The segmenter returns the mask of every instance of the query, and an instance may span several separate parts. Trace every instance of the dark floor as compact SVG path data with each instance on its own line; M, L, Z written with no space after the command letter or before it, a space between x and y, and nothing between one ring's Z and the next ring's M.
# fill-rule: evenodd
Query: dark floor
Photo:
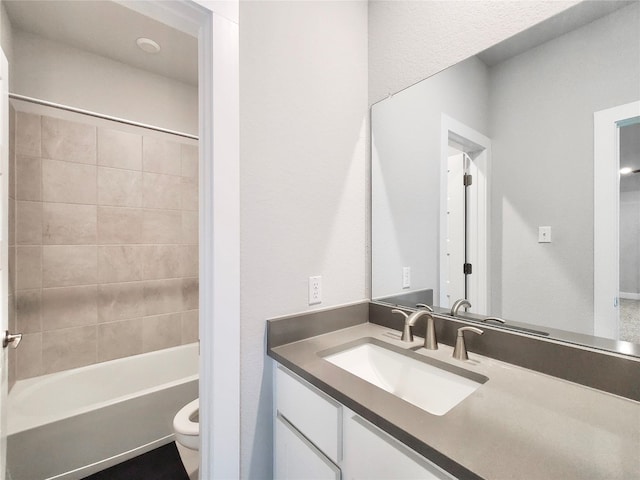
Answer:
M84 480L190 480L184 468L176 446L173 442L166 445L107 469L85 478Z

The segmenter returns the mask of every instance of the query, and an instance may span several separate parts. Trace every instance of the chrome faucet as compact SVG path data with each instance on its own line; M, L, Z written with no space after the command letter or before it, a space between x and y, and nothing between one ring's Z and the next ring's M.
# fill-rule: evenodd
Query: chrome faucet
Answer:
M424 340L424 347L427 349L434 350L438 349L438 345L436 335L434 321L430 311L426 309L422 309L409 314L401 310L395 309L391 312L401 314L405 317L405 321L401 340L405 342L413 342L413 337L412 328L422 316L427 316L426 328L426 332Z
M464 331L470 331L479 335L483 335L484 331L477 328L473 327L466 326L468 327L462 327L458 329L457 334L456 341L452 357L459 360L468 360L468 356L464 336Z
M468 308L472 307L471 306L470 302L468 300L464 299L459 299L454 302L454 303L451 309L451 316L456 317L460 308L460 307L464 306Z

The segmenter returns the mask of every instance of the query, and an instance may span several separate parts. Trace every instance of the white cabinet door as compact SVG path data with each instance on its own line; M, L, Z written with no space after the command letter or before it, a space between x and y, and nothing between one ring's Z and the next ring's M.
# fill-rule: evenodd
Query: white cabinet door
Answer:
M285 419L278 414L275 424L275 452L274 479L279 480L341 480L340 469L334 464L314 446Z
M345 420L343 432L344 437L343 442L343 462L342 467L345 480L365 479L390 480L408 480L427 479L450 480L455 478L445 472L387 434L352 412L344 411Z

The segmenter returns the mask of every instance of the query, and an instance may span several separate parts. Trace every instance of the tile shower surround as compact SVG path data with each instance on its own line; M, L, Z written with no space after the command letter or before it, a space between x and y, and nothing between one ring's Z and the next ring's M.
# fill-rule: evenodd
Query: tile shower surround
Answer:
M15 210L14 251L10 251L10 272L13 291L15 326L24 336L10 369L16 380L197 341L198 332L198 151L195 142L142 129L136 134L114 122L107 127L91 125L91 118L79 114L72 121L17 111L11 115L14 123L12 158L14 203L9 210Z

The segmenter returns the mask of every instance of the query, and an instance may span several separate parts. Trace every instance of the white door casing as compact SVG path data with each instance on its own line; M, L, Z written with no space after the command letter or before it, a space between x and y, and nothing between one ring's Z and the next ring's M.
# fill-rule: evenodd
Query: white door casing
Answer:
M488 245L488 185L491 151L491 144L490 139L471 128L442 113L441 122L440 151L440 214L439 237L440 244L439 261L440 296L438 305L446 305L448 301L445 294L447 277L447 247L446 243L447 215L446 207L447 203L447 168L450 139L454 139L457 143L465 147L465 151L473 152L470 172L473 177L473 184L469 192L471 208L469 212L468 227L468 238L474 241L468 246L468 255L469 261L473 266L473 272L469 277L469 290L471 294L469 299L472 305L470 311L480 314L487 314L489 307L488 303L489 293L488 288L489 268L487 251Z

